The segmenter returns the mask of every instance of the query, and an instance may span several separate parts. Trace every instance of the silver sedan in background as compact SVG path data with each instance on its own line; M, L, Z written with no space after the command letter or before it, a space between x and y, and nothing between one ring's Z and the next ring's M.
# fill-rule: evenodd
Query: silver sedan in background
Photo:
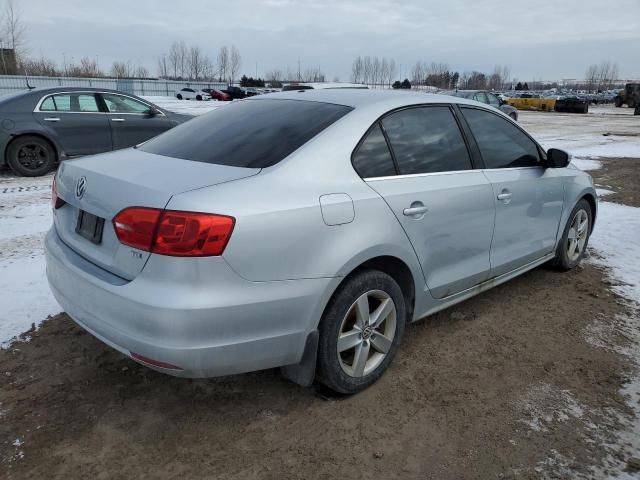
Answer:
M209 377L282 366L284 376L306 386L315 379L338 392L353 393L370 386L388 367L400 346L405 324L450 306L547 262L563 270L574 268L583 257L596 215L596 195L590 176L571 165L567 153L553 149L545 152L524 130L500 112L484 104L455 97L365 90L309 90L278 93L236 102L169 131L136 148L62 163L53 186L54 225L46 237L47 274L54 296L76 322L104 342L144 365L176 376Z

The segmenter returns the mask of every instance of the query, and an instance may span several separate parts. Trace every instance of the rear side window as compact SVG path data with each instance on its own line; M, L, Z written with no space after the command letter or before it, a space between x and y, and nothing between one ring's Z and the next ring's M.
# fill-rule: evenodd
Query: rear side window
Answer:
M450 171L467 170L472 168L470 158L460 130L450 109L446 106L434 106L430 107L411 108L394 113L383 119L382 123L391 145L401 175L424 173L432 173Z
M351 107L326 103L291 100L277 100L261 99L234 102L176 127L144 144L140 149L144 151L165 156L213 164L253 168L265 168L276 164L350 111Z
M528 136L510 122L495 114L478 109L468 108L463 107L462 110L480 150L486 168L505 168L538 166L540 158L537 146Z
M352 161L354 167L358 174L363 178L370 178L396 175L395 167L384 136L379 125L380 124L376 124L367 135L354 154Z
M51 96L43 101L40 107L41 111L78 112L100 112L94 94L61 94Z

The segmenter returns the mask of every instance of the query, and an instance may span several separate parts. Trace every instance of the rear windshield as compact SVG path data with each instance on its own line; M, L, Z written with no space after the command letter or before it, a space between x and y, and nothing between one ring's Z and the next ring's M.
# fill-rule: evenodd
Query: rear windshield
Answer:
M155 154L200 162L240 167L263 168L276 164L350 111L351 107L326 103L292 100L274 100L260 100L236 101L176 127L142 145L140 150Z

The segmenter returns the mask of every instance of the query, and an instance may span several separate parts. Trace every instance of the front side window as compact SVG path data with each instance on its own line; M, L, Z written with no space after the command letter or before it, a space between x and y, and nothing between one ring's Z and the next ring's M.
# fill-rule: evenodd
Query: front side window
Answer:
M483 92L477 92L474 97L474 101L475 100L479 102L487 104L488 102L488 100L486 94Z
M377 123L370 131L353 156L353 165L358 174L363 178L370 178L396 175L395 167L384 136L379 125Z
M433 106L430 107L411 108L394 113L383 119L382 123L391 145L401 175L412 174L467 170L472 168L470 158L460 130L450 109L446 106Z
M492 113L478 109L463 107L462 110L480 150L486 168L506 168L538 166L540 158L537 146L529 137L518 128L497 114Z
M108 111L111 113L137 113L141 114L146 113L151 109L148 105L128 97L114 94L102 93L102 96L107 106Z
M95 96L93 94L73 93L67 93L65 94L60 94L49 97L41 104L40 110L45 111L72 112L81 112L90 113L99 111Z
M198 117L171 129L144 144L140 149L147 152L181 159L223 165L252 168L265 168L276 164L352 110L347 106L327 103L293 100L258 99L236 102Z
M494 107L499 108L500 106L500 101L496 95L490 93L486 93L487 98L488 100L488 104Z

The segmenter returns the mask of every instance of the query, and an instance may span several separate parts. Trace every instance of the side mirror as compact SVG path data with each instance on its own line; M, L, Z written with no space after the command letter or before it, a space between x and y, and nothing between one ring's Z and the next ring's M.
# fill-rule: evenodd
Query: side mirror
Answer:
M547 155L546 166L550 168L564 168L568 166L570 162L571 158L570 153L560 149L552 148L547 151Z
M146 111L146 116L149 117L154 117L160 114L160 111L155 108L151 107Z

